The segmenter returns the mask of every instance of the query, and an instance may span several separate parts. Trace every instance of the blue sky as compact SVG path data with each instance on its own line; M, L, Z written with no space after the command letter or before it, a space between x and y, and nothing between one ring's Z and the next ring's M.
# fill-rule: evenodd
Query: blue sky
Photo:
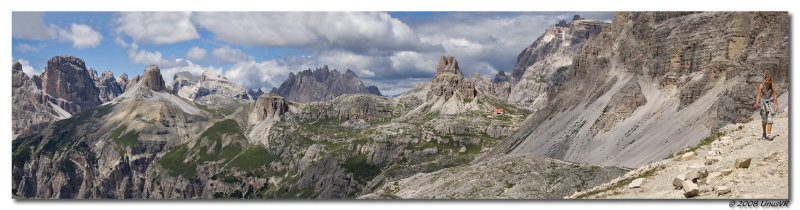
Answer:
M158 64L166 80L170 81L175 72L188 71L198 75L204 71L216 72L248 88L263 88L267 91L283 82L289 73L325 65L340 70L351 69L368 85L377 85L385 94L397 94L433 77L439 56L453 54L466 74L477 73L492 77L499 70L509 71L515 64L517 55L530 44L549 26L562 19L570 19L576 13L586 18L610 21L614 14L610 12L287 12L12 12L12 60L21 62L27 74L40 74L51 56L70 54L83 59L87 66L98 71L111 70L116 76L123 72L132 77L140 74L147 65Z

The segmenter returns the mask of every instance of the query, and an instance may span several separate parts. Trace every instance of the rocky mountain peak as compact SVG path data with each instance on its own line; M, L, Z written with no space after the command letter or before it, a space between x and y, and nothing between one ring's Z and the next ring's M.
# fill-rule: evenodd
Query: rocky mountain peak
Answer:
M369 86L367 88L370 94L378 95L379 96L383 96L381 92L379 91L378 87L377 87L373 85Z
M12 87L15 88L23 86L25 82L30 78L23 72L21 64L19 62L15 62L12 66Z
M119 85L124 93L124 90L125 92L127 86L129 82L128 75L124 72L117 76L116 81Z
M12 72L17 73L15 72L22 71L22 65L18 62L16 62L12 64Z
M101 80L106 80L110 79L115 80L113 72L112 72L109 70L105 70L101 75L100 80L103 81Z
M165 90L165 83L160 72L159 66L155 65L149 65L144 71L142 79L142 82L144 82L144 85L155 91Z
M283 97L288 100L305 103L306 102L330 100L344 94L376 94L380 92L375 87L373 91L369 90L352 70L347 70L343 73L335 69L330 69L326 66L314 70L308 69L300 72L296 74L290 73L287 79L277 88L273 88L271 92Z
M463 76L463 74L460 68L459 68L457 60L452 56L441 56L437 69L437 71L436 75L439 75L443 73L447 72Z
M476 90L474 84L470 81L464 78L462 71L458 66L457 60L452 56L441 56L437 69L437 74L434 78L431 84L431 88L427 96L428 100L430 100L439 97L443 97L447 99L453 96L458 95L464 98L474 98L476 95Z
M254 105L254 113L258 122L276 115L278 116L288 112L289 107L287 102L284 98L279 96L275 94L270 93L261 95L256 101Z
M44 70L42 78L43 82L42 87L43 92L55 98L60 98L74 103L77 107L72 106L66 107L61 107L70 112L76 112L97 106L101 103L98 96L98 90L92 77L87 69L83 60L69 55L65 56L55 56L47 61L47 65Z
M107 70L102 73L100 78L94 83L99 90L99 95L101 102L105 103L112 100L124 92L121 86L114 77L113 73L109 70Z
M246 92L249 94L252 99L256 100L263 94L264 94L263 90L260 88L256 89L250 89Z
M495 76L493 83L498 83L505 82L509 81L509 77L506 75L504 71L500 70Z

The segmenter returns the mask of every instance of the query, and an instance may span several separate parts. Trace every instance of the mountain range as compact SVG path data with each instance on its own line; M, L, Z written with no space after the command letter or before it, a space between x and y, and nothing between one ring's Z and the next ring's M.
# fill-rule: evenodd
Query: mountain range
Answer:
M211 71L197 76L187 72L177 73L170 84L165 84L158 66L152 65L132 79L106 71L100 77L79 58L59 55L49 60L42 75L27 76L18 62L12 65L13 114L12 193L15 198L166 199L257 198L353 198L372 199L395 198L561 198L603 184L651 162L657 161L697 144L729 124L748 121L754 112L751 98L766 71L774 76L778 96L788 92L788 14L779 12L617 12L611 24L578 17L552 25L517 57L516 67L508 74L500 70L493 78L474 73L466 78L455 56L441 56L432 80L424 82L397 96L384 97L375 86L366 87L353 71L330 70L327 66L289 74L286 81L266 94L261 90L248 90Z

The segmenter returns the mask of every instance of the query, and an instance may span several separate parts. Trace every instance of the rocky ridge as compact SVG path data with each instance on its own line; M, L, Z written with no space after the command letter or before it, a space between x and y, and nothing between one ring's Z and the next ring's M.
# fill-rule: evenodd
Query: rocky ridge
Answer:
M302 71L297 74L291 73L286 80L278 88L274 88L271 92L281 96L291 101L299 102L303 103L308 102L330 100L338 96L345 94L357 94L359 93L381 95L376 86L368 88L364 86L360 79L349 68L346 72L342 73L335 69L329 70L326 65L313 71L310 69Z

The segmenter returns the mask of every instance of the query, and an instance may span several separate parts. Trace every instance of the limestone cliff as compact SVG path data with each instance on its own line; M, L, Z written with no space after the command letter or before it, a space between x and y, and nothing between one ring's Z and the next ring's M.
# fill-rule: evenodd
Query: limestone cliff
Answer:
M727 124L746 121L753 112L754 94L766 70L774 76L778 95L788 88L788 15L784 12L713 12L691 13L655 12L618 12L611 25L604 26L601 33L586 40L576 51L570 67L565 70L565 79L561 84L549 89L546 105L528 119L521 129L494 148L491 155L512 154L535 154L569 161L629 167L637 167L652 161L659 160L677 151L697 143Z

